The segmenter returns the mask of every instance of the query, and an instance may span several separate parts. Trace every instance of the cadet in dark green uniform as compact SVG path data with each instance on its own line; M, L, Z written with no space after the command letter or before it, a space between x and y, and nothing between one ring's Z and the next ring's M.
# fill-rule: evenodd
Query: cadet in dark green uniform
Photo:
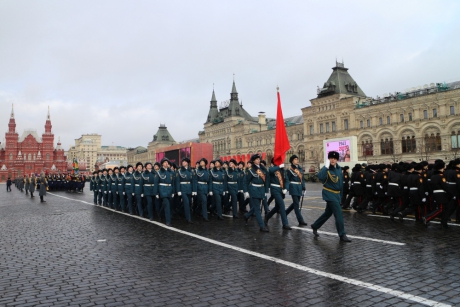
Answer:
M182 166L177 170L177 173L175 185L177 195L182 198L182 202L184 214L187 222L193 224L191 217L190 209L192 196L192 193L196 192L196 176L194 171L189 166L190 162L190 158L184 157L181 162Z
M215 161L215 167L212 169L210 169L211 178L210 185L210 195L213 196L213 205L211 211L215 208L217 209L218 220L223 220L222 213L222 198L225 194L227 190L227 181L226 174L221 167L222 161L219 159Z
M237 203L239 186L241 185L240 174L236 167L237 163L235 159L230 159L229 166L226 171L227 177L227 186L228 194L230 197L230 201L228 201L228 207L224 209L229 211L230 206L232 206L233 214L233 219L238 219L238 210Z
M147 206L148 216L151 221L153 221L154 213L154 200L155 196L154 189L155 181L158 181L157 174L157 173L152 170L152 163L150 162L146 162L145 166L146 170L145 171L142 175L143 187L143 194L147 201Z
M94 171L90 180L90 191L93 191L93 195L94 195L93 199L94 205L97 205L98 186L97 183L97 171Z
M133 205L134 187L133 168L132 164L127 166L127 171L125 174L123 181L123 190L126 195L129 214L133 215Z
M284 197L287 191L285 185L285 175L284 164L277 166L274 163L274 159L270 162L274 165L269 168L270 180L270 194L274 197L275 201L275 206L265 217L264 221L267 226L269 220L275 213L279 213L281 217L282 224L283 229L292 230L292 229L289 225L285 209Z
M162 207L162 211L164 210L165 214L166 224L167 226L171 226L171 215L170 208L171 200L174 196L174 172L169 168L170 162L168 158L164 158L160 161L162 166L158 174L158 184L155 183L155 196L161 200Z
M293 210L294 210L299 226L306 226L307 224L304 220L300 210L300 201L301 197L306 190L305 181L303 177L303 171L299 164L299 160L296 155L292 155L289 160L291 164L291 168L285 172L285 178L286 188L289 192L292 198L293 202L286 210L286 215L288 215Z
M139 217L143 217L143 206L142 202L143 194L143 186L142 173L143 165L141 162L137 162L136 165L136 170L133 174L133 180L134 186L132 195L134 196L135 194L135 199Z
M197 195L198 203L201 204L201 213L203 217L204 221L209 222L208 216L207 205L207 196L210 191L209 187L210 177L209 171L206 168L208 163L207 159L203 158L199 161L200 165L196 170L197 190ZM197 212L199 212L199 208L197 205Z
M334 151L328 152L328 159L323 167L318 174L318 178L323 184L322 196L326 203L326 208L324 213L315 221L311 227L315 236L319 236L317 230L334 214L335 220L336 228L341 241L346 242L351 242L351 240L347 237L345 232L342 211L340 204L342 198L341 195L343 187L343 174L341 168L337 163L339 157L339 153Z
M117 175L117 193L119 201L119 210L122 210L120 211L125 212L125 200L124 181L124 177L126 169L125 166L120 166L119 171L120 169L120 173L118 174Z
M251 207L248 213L245 214L244 218L247 226L248 219L254 214L255 215L260 228L260 231L265 232L269 232L269 231L261 217L260 206L263 199L268 195L269 179L268 177L269 175L265 167L260 164L261 158L259 154L255 154L251 157L252 167L248 171L246 177L246 184L248 192L244 193L246 198L250 197Z

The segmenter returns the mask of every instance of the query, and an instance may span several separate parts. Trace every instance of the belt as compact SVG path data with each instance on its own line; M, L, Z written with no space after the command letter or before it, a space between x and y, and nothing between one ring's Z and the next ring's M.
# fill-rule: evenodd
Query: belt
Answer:
M197 182L200 184L207 185L207 182Z
M447 184L454 185L457 183L455 182L447 182Z
M426 179L429 181L431 181L431 179Z
M171 186L171 184L161 183L158 185L165 186Z
M229 184L237 184L237 182L226 182Z
M255 184L251 183L252 186L259 187L264 187L264 185L262 184Z
M271 186L278 187L282 187L279 185L275 184L271 184Z
M395 183L387 183L390 185L395 186L399 186L399 184Z
M118 184L120 186L123 184Z
M180 184L190 184L190 182L180 182Z
M443 190L434 190L433 193L447 193Z
M114 183L112 183L112 185L117 185Z
M331 192L335 194L340 194L340 191L335 190L327 188L328 187L323 187L324 190Z
M353 182L353 184L361 184L361 182L357 181L358 182Z
M220 182L213 182L213 184L219 184L220 185L224 183Z
M131 183L125 183L125 185L131 185Z
M139 184L135 184L135 186L139 186Z
M300 186L301 182L290 182L290 184L299 184Z
M404 186L404 189L408 189L408 187L406 186Z
M154 184L144 184L144 186L154 186Z
M376 182L377 186L378 185L382 184L380 182Z
M410 187L410 190L418 190L418 188L416 187Z
M372 185L366 185L366 187L371 188L372 188Z

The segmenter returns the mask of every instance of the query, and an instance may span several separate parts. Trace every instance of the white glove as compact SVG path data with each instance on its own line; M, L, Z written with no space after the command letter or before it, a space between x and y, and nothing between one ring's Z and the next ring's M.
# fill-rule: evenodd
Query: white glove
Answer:
M156 195L156 198L159 198L159 195Z
M172 198L173 198L175 194L172 194Z
M99 191L100 192L102 192L100 188Z
M197 194L197 192L192 192L192 196L196 196Z
M107 194L107 191L104 191L105 194Z
M284 188L282 191L283 194L286 194L287 192L286 188L285 190Z
M383 189L382 185L379 185L380 189Z
M328 158L325 162L324 166L329 169L330 165L330 161Z
M207 193L211 196L213 195L213 192L211 192Z
M123 192L123 195L125 195L125 192Z
M268 193L265 193L265 197L268 197Z
M111 193L111 191L108 192Z
M375 195L379 194L377 193L379 192L375 192Z
M141 194L141 197L144 197L144 194Z
M119 194L117 190L116 193L117 194Z
M386 191L385 194L386 195L388 195Z
M183 194L180 192L178 192L177 195L180 196Z
M281 165L280 163L279 168L284 168L284 163L282 164Z
M454 195L453 200L456 200L456 196L455 197Z
M424 198L423 197L422 202L426 202L426 198Z
M427 192L425 192L425 195L428 196L430 194Z
M227 195L226 194L226 192L223 192L223 196Z
M243 193L243 190L238 190L238 193Z
M132 196L136 195L134 194L136 193L132 193Z
M247 199L249 198L249 193L247 192L244 193L244 198Z

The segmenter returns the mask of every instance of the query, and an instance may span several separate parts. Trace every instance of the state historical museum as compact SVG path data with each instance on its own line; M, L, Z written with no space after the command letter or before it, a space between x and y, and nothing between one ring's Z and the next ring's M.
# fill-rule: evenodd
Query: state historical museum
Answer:
M61 146L60 140L54 147L54 136L51 123L49 109L48 110L45 126L45 131L40 138L35 130L25 130L20 137L16 131L16 126L13 107L12 109L8 126L8 132L5 133L5 142L0 144L0 181L5 182L9 176L12 179L33 173L38 174L43 171L48 174L59 173L65 173L67 169L66 158L64 154L64 150Z

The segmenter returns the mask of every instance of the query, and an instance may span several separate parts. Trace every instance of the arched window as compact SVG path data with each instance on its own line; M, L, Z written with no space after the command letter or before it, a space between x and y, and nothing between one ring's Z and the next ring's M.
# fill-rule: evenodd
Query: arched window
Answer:
M381 139L381 153L382 155L393 154L393 139L391 138L384 138L386 139Z
M48 152L46 155L46 160L50 160L50 155Z
M404 135L402 138L402 143L401 141L402 149L402 153L412 153L416 152L416 142L415 135Z
M363 156L372 156L373 154L373 145L372 140L365 140L367 141L362 141L362 152Z

